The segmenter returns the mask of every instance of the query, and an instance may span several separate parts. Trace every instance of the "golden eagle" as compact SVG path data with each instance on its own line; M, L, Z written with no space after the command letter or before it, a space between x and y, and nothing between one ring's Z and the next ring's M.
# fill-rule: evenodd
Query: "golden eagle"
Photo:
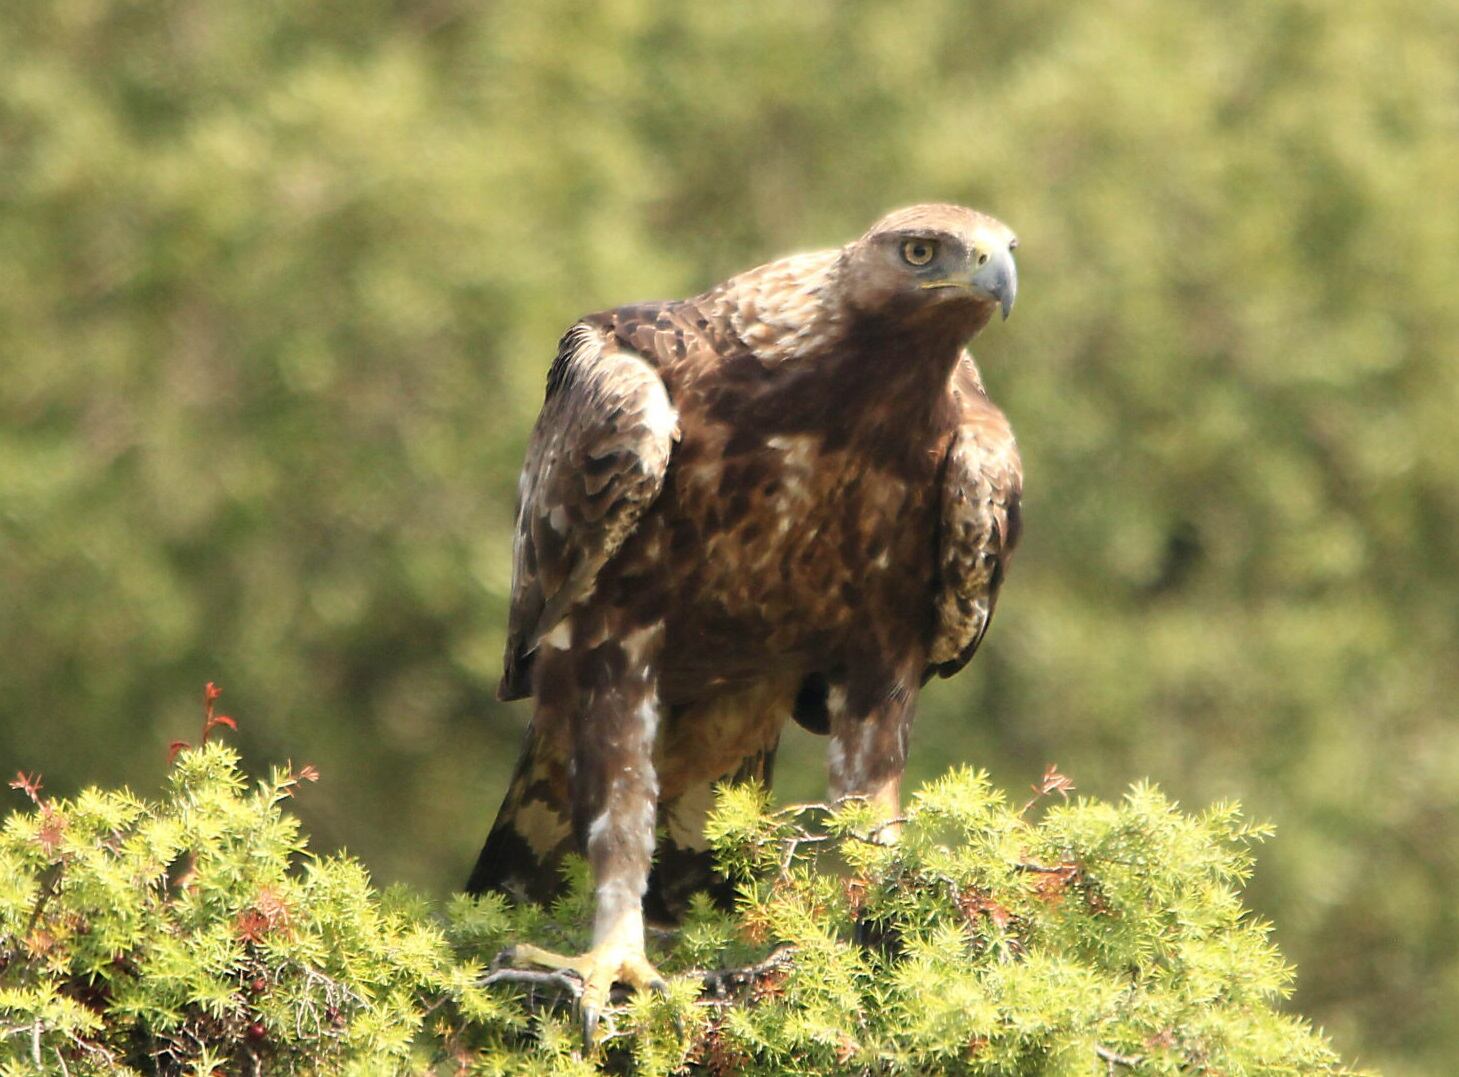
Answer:
M1020 462L1008 421L990 401L966 344L999 310L1006 319L1016 296L1015 237L1003 223L964 207L936 203L893 212L843 248L785 258L738 275L691 299L628 306L585 317L563 335L521 474L503 699L534 697L534 713L514 778L467 888L543 900L559 889L561 857L579 851L592 868L596 909L591 952L573 959L518 946L517 961L573 969L584 979L582 1009L589 1038L614 981L642 988L661 984L644 951L644 915L673 917L689 893L714 883L702 829L716 781L766 780L786 717L828 737L830 794L865 794L895 812L916 696L930 675L950 676L968 662L986 631L1019 528Z

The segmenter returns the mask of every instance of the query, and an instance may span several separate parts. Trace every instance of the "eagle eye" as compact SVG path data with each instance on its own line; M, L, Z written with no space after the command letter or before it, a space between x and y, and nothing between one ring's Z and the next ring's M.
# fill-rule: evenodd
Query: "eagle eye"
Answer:
M927 266L937 254L937 245L933 240L919 239L908 239L901 245L901 254L905 262L915 267Z

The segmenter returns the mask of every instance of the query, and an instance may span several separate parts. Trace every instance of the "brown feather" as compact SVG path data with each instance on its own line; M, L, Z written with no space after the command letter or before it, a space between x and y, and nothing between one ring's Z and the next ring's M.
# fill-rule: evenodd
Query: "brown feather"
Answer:
M952 382L952 394L960 413L959 428L945 460L939 539L939 580L936 594L937 624L930 654L931 670L946 678L961 669L973 656L989 625L1006 570L1020 534L1021 465L1012 432L1004 415L988 400L972 357L965 352Z
M549 375L546 401L530 442L520 488L514 556L514 577L501 699L515 699L527 694L530 660L543 636L557 626L570 606L591 590L599 569L613 556L661 488L673 441L678 435L678 420L660 377L638 354L623 350L590 325L580 323L564 335Z

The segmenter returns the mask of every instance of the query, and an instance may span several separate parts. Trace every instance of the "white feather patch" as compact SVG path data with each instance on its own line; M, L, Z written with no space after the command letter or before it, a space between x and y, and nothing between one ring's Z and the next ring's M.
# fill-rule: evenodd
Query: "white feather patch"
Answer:
M655 437L666 437L677 438L679 431L679 414L670 401L666 392L660 387L658 392L649 391L646 395L644 410L642 418L645 425Z
M542 638L541 645L558 650L567 650L571 644L571 623L567 618L557 624L549 633Z

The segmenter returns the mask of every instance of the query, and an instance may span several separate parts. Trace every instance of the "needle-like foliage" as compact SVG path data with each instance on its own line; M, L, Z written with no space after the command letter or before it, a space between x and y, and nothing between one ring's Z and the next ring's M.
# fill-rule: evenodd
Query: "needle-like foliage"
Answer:
M1345 1074L1321 1035L1279 1008L1293 974L1239 898L1255 842L1266 835L1227 804L1188 816L1149 786L1135 786L1119 804L1066 800L1015 807L980 774L958 770L914 793L904 818L886 821L861 801L777 807L757 788L725 789L709 831L724 871L740 884L737 910L727 914L699 898L679 931L656 935L654 957L674 978L667 998L621 998L609 1011L605 1041L585 1055L571 1014L572 978L490 967L507 943L529 940L568 950L586 945L588 881L581 863L572 865L569 894L550 909L455 897L441 914L400 887L378 891L354 858L312 856L284 803L314 771L287 767L250 786L231 748L207 742L178 752L161 800L90 789L72 800L44 798L39 779L22 774L12 784L33 803L8 818L0 835L0 1073L376 1073L585 1074L597 1072L744 1074ZM1040 791L1067 794L1069 781L1051 770Z

